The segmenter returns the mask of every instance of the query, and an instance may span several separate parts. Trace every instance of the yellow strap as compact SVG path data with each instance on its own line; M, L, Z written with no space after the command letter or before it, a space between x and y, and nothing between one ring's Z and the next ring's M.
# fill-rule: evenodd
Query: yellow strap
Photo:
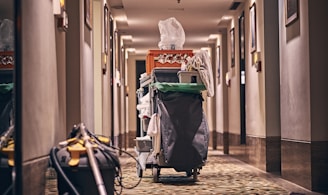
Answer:
M97 137L102 143L109 144L110 143L110 139L107 137L101 136L97 136Z
M10 166L14 166L14 142L10 141L9 140L9 145L6 147L2 148L2 152L6 154L7 156L8 154L8 165Z
M9 152L8 155L8 165L13 167L14 165L14 152Z

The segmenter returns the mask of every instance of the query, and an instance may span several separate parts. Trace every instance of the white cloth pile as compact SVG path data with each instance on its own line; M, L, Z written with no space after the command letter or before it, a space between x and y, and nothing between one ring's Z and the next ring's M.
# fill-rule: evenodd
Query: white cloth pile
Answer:
M142 119L146 117L150 118L151 117L150 110L150 96L148 92L146 95L140 98L140 102L137 106L137 111L138 109L139 113L138 117Z
M155 157L158 153L159 154L161 146L161 141L160 124L160 117L158 113L154 113L156 114L153 114L150 120L147 131L147 135L152 137L153 145L153 153L152 153Z
M196 54L192 57L188 59L186 66L186 70L188 71L197 70L199 73L201 79L205 86L207 90L207 96L209 97L213 97L214 95L214 91L213 74L212 69L211 60L207 52L208 51L202 50L200 52L194 53Z

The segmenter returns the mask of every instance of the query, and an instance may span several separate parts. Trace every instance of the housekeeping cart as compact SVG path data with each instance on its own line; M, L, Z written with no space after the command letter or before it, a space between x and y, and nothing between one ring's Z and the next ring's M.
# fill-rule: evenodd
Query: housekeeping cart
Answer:
M205 86L199 81L199 75L180 71L180 68L162 68L153 68L151 72L151 82L149 85L150 111L151 118L148 125L147 134L150 138L140 137L137 139L136 150L141 163L137 165L138 176L142 178L142 170L146 168L151 168L153 175L153 181L158 183L160 176L160 170L163 168L172 168L179 172L186 172L187 176L192 176L195 181L200 170L205 164L207 157L209 136L209 132L207 122L203 112L202 104L203 100L201 91L205 90ZM145 148L146 144L145 140L151 143L151 147ZM146 156L141 154L147 154Z

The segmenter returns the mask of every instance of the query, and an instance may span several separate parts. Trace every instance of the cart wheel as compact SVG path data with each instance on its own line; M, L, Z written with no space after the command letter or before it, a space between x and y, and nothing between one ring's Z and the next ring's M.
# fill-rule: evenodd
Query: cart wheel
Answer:
M140 165L137 164L137 176L140 178L142 178L143 174L143 171Z
M197 168L194 168L193 171L193 180L196 181L198 180L198 172Z
M160 168L155 167L154 166L152 170L153 172L153 181L154 183L158 183L159 182Z
M191 170L187 171L186 172L187 177L189 177L193 175L193 171Z

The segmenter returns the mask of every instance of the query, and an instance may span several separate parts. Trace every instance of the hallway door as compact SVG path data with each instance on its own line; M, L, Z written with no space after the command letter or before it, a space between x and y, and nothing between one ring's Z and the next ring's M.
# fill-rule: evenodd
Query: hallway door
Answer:
M111 141L113 145L115 143L114 136L114 69L114 46L114 21L112 17L109 17L109 36L110 40L109 45L109 58L110 76L110 113L111 119L110 117L111 125Z
M245 96L245 86L246 82L245 73L245 22L244 11L239 18L239 23L238 21L239 29L239 52L240 75L240 124L240 144L246 144L246 123Z

